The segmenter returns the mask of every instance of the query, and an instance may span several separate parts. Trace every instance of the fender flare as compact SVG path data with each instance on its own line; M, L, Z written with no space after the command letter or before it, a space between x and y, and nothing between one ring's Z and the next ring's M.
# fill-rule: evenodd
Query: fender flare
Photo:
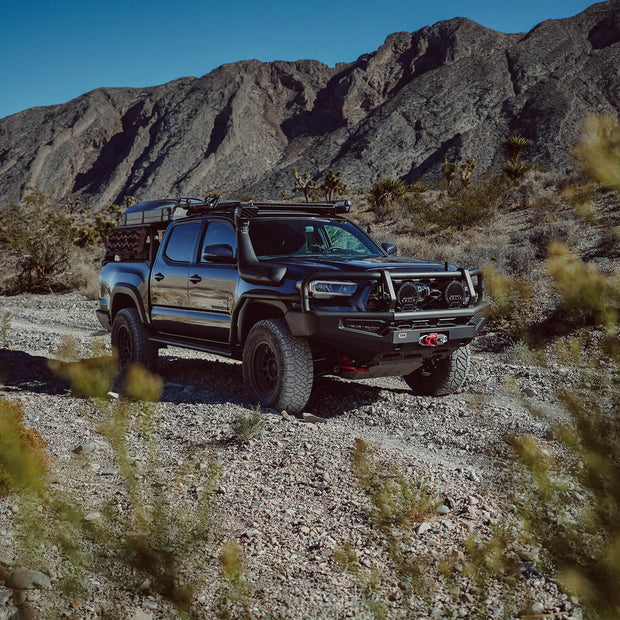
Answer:
M110 301L110 319L113 321L112 309L114 308L114 301L117 295L122 294L131 298L139 314L141 322L146 325L150 325L150 318L144 307L144 303L137 287L129 283L119 283L113 289Z

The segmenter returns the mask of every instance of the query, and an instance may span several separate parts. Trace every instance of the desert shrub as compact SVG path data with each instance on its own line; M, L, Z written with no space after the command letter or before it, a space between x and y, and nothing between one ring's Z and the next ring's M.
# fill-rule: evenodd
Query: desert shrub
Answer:
M406 191L409 193L421 194L426 192L431 188L428 184L422 181L418 181L414 183L407 186Z
M527 235L529 241L535 249L536 258L542 259L546 258L549 245L553 242L567 242L572 232L572 225L566 221L561 221L550 223L532 228Z
M260 433L265 424L265 416L259 405L251 411L244 411L236 414L231 423L231 429L236 439L241 442L248 442Z
M391 205L405 194L406 187L401 180L388 177L379 179L373 184L368 193L368 200L371 206L375 209L382 211L387 207Z
M513 185L523 178L532 168L531 164L518 161L507 161L502 166L502 170L507 178L508 178Z
M236 541L231 540L224 543L219 559L220 565L222 569L224 584L216 601L216 607L217 617L223 620L249 620L253 617L250 610L251 594L251 588L248 582L242 556L242 548Z
M34 186L20 204L13 204L7 209L4 236L4 244L17 258L18 273L9 286L10 292L40 291L62 286L61 278L69 269L69 260L74 242L73 221L72 215L63 203L53 200L38 188Z
M56 572L65 591L85 590L88 582L82 577L86 571L96 571L126 590L140 586L170 602L180 617L191 616L196 584L187 579L187 568L200 571L213 562L216 538L213 518L215 491L221 468L207 454L190 452L174 476L165 475L162 464L157 407L153 404L162 391L162 380L139 366L132 367L125 376L125 400L98 399L111 385L110 361L93 359L82 361L64 361L54 367L73 382L74 390L92 398L83 415L90 415L98 430L112 448L123 488L123 511L116 510L116 500L102 506L92 519L87 519L80 507L81 501L50 485L44 475L45 463L39 455L43 445L37 434L20 426L21 408L0 400L0 480L18 492L20 507L15 520L20 562ZM233 570L229 562L221 561L230 593L228 600L235 601L235 609L246 609L247 605L239 607L240 593L250 596L239 552ZM191 504L176 497L186 484L198 489L198 500ZM135 442L140 443L147 456L138 463L131 457ZM64 351L63 357L71 358L70 351ZM229 615L223 617L248 617L243 615ZM221 557L229 555L226 547Z
M620 151L618 147L620 143L620 122L617 116L606 116L602 117L590 117L586 123L585 131L582 139L574 150L573 154L580 163L585 171L592 177L604 185L616 190L620 189Z
M466 188L471 184L473 172L474 172L477 165L472 157L468 157L465 161L460 164L459 171L459 176L462 188Z
M496 179L480 181L449 195L432 209L420 209L416 228L431 230L441 230L450 228L459 229L471 227L488 221L494 214L503 197L504 188L501 182Z
M47 444L40 434L36 429L25 428L23 417L24 413L22 405L0 398L0 497L14 490L21 490L40 486L48 468L48 454L46 450Z

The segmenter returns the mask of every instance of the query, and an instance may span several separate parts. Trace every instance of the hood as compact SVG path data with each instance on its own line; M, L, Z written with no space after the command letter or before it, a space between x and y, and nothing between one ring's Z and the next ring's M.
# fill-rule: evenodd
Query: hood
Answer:
M274 259L264 262L279 262L288 266L290 271L294 272L297 276L306 276L311 272L347 271L345 272L357 271L361 272L379 270L398 271L396 270L421 272L436 271L444 271L446 267L445 263L434 262L404 257L386 256L361 259L331 258L320 258L296 256L288 256L283 262ZM448 265L448 271L457 271L454 266Z

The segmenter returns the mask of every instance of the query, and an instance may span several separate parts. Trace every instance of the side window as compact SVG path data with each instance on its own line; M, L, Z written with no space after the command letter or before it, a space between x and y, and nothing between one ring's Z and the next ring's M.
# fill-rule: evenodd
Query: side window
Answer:
M236 237L235 232L229 224L219 221L214 221L209 223L205 234L200 255L201 258L207 246L218 245L229 245L233 250L233 254L236 254Z
M174 227L168 239L165 251L165 256L170 260L176 262L189 262L193 260L196 238L200 228L200 222L192 222L185 224L180 224Z

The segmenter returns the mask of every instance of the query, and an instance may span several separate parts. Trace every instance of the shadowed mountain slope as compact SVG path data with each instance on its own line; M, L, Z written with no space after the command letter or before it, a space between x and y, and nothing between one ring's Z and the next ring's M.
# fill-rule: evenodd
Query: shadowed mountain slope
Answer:
M479 173L501 162L501 139L510 133L520 133L535 142L531 154L535 162L566 166L584 120L590 114L619 113L620 98L620 1L598 3L573 18L545 21L526 34L505 34L489 30L465 18L455 18L412 33L393 33L377 51L332 68L313 60L265 63L252 60L225 65L200 78L183 78L154 88L97 89L63 105L30 109L0 120L0 187L6 203L20 199L27 187L37 182L44 191L60 196L72 193L101 208L128 194L140 199L182 195L201 195L218 189L228 196L248 195L258 199L279 198L281 189L292 190L292 166L320 178L328 168L339 169L351 189L367 188L380 176L400 176L409 182L423 175L437 175L442 161L471 156L477 161Z

